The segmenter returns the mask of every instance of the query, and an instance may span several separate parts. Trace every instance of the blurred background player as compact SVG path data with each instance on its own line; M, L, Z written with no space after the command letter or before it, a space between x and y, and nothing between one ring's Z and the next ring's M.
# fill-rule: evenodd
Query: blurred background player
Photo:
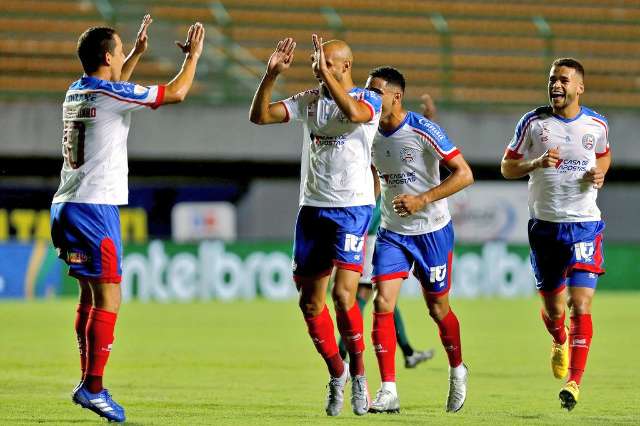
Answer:
M51 237L59 255L69 266L69 274L79 280L80 296L75 325L81 360L82 379L71 395L74 402L112 421L125 421L124 409L114 401L102 384L102 375L114 342L113 333L121 300L121 270L122 248L120 232L119 206L128 203L127 173L127 138L130 122L130 112L145 107L156 108L161 105L180 102L184 100L191 86L203 45L204 29L198 22L189 28L186 44L177 44L186 55L182 68L173 80L166 85L144 87L127 82L141 56L146 51L148 39L147 30L153 19L147 14L142 21L132 52L125 58L122 41L114 29L106 27L93 27L86 30L78 40L77 50L85 75L68 88L63 106L64 133L62 142L63 162L60 185L54 196L51 208Z
M299 304L308 327L309 334L328 367L330 377L326 407L327 416L337 416L342 409L346 382L352 378L351 406L356 415L366 415L370 402L364 368L363 355L364 348L362 315L355 298L364 260L364 242L375 202L373 178L371 168L371 144L377 128L380 115L380 98L373 92L355 87L351 74L353 58L349 45L339 40L324 42L313 34L314 53L311 57L313 73L320 83L320 88L303 92L279 102L271 102L273 88L278 75L290 67L296 45L292 38L282 39L269 59L266 72L256 92L251 106L250 120L258 124L284 123L296 118L305 124L303 148L300 206L295 229L293 274L300 294ZM349 357L349 364L345 363L340 356L334 333L333 322L325 303L329 279L335 265L337 269L332 293L339 332L345 341Z
M357 297L357 302L362 313L373 293L373 288L371 280L373 267L372 261L376 238L376 234L379 228L381 215L379 193L379 187L376 185L376 196L377 200L368 232L365 248L366 253L364 269L359 283ZM397 342L402 351L405 362L405 368L414 368L419 364L434 357L434 349L424 350L414 350L409 341L402 316L397 304L394 311L394 322ZM431 121L435 121L437 109L430 95L425 93L421 97L422 102L421 107L424 116ZM347 356L347 351L341 338L339 344L341 357L346 360Z
M455 412L461 409L466 398L467 369L462 359L459 323L449 304L448 294L451 281L451 267L454 239L453 227L445 198L472 184L474 179L471 170L459 151L452 143L442 128L417 113L406 111L401 104L405 88L405 79L399 71L390 67L382 67L371 71L366 88L381 93L383 109L379 130L374 140L373 151L373 163L380 179L382 213L373 260L373 280L377 290L374 300L374 318L372 336L382 382L369 411L377 413L399 411L399 400L396 386L395 367L396 336L393 315L402 281L407 278L412 267L420 282L429 313L439 328L441 340L449 359L449 390L445 407L448 412ZM452 172L441 182L439 169L441 161Z
M580 97L584 92L584 68L576 59L562 58L553 62L549 76L548 87L549 105L538 108L524 115L517 125L514 136L505 153L501 165L502 174L507 180L529 175L529 200L530 220L528 226L532 265L543 302L542 318L547 329L552 336L551 366L555 378L563 378L569 373L567 382L560 392L561 407L572 410L578 401L580 384L585 367L592 337L591 305L599 275L604 274L602 239L604 224L595 201L611 162L607 120L601 115L580 105ZM568 337L565 327L565 311L568 303L571 317ZM568 284L568 299L565 289Z

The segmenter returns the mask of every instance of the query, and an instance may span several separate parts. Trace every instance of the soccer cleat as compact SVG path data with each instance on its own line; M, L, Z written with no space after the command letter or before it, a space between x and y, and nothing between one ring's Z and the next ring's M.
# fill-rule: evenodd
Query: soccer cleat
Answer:
M105 418L109 421L118 422L125 422L125 416L124 409L112 399L107 389L104 389L97 393L91 393L82 385L77 387L72 396L73 402L96 413L100 416Z
M466 397L468 373L468 369L466 365L462 364L464 368L464 374L460 377L456 377L453 373L451 367L449 369L449 391L447 396L446 411L449 412L457 412L463 407Z
M578 400L579 394L579 385L574 381L570 381L562 388L559 394L559 398L561 402L561 408L564 408L570 411L576 406Z
M397 393L387 390L381 388L377 392L376 396L369 409L369 413L400 413L399 399Z
M430 349L425 351L414 351L412 355L406 356L404 357L405 361L405 368L415 368L419 364L425 361L429 360L433 358L435 353L434 349Z
M363 375L358 375L352 378L352 387L351 404L353 413L359 416L365 415L368 412L370 404L370 399L366 377Z
M567 337L563 344L559 344L554 341L552 342L551 355L551 366L553 374L555 378L560 379L565 378L568 372L569 362L569 345L568 347L569 337L567 332Z
M349 372L349 367L347 363L344 363L344 371L341 377L331 377L327 387L328 391L326 401L326 405L325 409L328 416L338 416L342 410L344 402L344 389L350 377Z

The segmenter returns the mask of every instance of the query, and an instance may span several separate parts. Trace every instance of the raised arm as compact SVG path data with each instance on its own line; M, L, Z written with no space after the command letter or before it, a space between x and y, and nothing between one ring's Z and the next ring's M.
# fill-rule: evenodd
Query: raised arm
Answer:
M186 97L192 85L194 79L197 63L202 53L205 34L205 27L198 22L190 26L187 36L187 41L183 44L176 41L176 45L180 48L185 55L185 58L180 71L165 87L164 102L166 104L182 102Z
M250 109L250 121L261 125L286 122L288 116L286 108L281 102L271 102L273 88L277 79L278 75L289 68L292 62L296 45L292 38L288 38L279 41L275 50L270 57L268 62L266 71L255 93Z
M468 164L460 153L451 159L445 162L446 167L450 169L452 173L438 185L423 193L416 195L400 194L393 199L394 211L400 216L404 217L415 213L421 210L428 204L447 197L461 190L470 185L474 182L473 174Z
M348 120L354 123L365 123L372 119L372 111L369 106L361 102L356 101L354 98L347 94L345 90L329 71L326 61L322 44L322 39L313 33L312 38L314 46L314 52L316 59L313 66L317 68L318 75L323 81L333 100Z
M509 158L506 152L501 162L501 174L507 179L516 179L524 176L528 174L532 171L538 168L542 168L555 167L559 159L559 149L556 147L548 150L541 156L532 160L522 159L515 159Z
M144 16L135 40L133 48L125 60L121 73L120 80L124 81L128 81L139 60L147 49L148 41L147 29L153 21L150 15L148 14Z

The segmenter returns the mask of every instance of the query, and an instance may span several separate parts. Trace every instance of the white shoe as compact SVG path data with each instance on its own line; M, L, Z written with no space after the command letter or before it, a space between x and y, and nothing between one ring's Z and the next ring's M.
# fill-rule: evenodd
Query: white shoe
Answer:
M367 380L364 375L358 375L352 378L352 387L351 404L354 414L360 416L364 415L368 412L370 404L370 398L368 390Z
M446 411L449 412L457 412L462 408L466 399L468 372L466 365L462 365L453 369L449 367L449 391L447 396ZM459 370L461 366L463 368Z
M369 413L400 413L399 399L397 393L383 388L380 388L377 392L376 396L369 409Z
M338 416L342 410L344 402L344 389L350 377L349 372L349 365L344 362L344 371L341 377L336 378L332 376L327 386L328 391L326 401L326 405L325 409L328 416Z

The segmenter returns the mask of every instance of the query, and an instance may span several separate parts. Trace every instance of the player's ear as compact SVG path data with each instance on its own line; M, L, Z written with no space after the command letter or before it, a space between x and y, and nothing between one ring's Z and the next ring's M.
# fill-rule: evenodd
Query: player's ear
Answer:
M352 64L350 60L345 60L343 63L343 73L345 73L351 69Z
M112 62L113 58L113 55L109 52L107 51L104 56L103 61L105 65L110 66Z
M578 95L582 95L584 92L584 83L583 81L579 81L578 83L577 92Z

